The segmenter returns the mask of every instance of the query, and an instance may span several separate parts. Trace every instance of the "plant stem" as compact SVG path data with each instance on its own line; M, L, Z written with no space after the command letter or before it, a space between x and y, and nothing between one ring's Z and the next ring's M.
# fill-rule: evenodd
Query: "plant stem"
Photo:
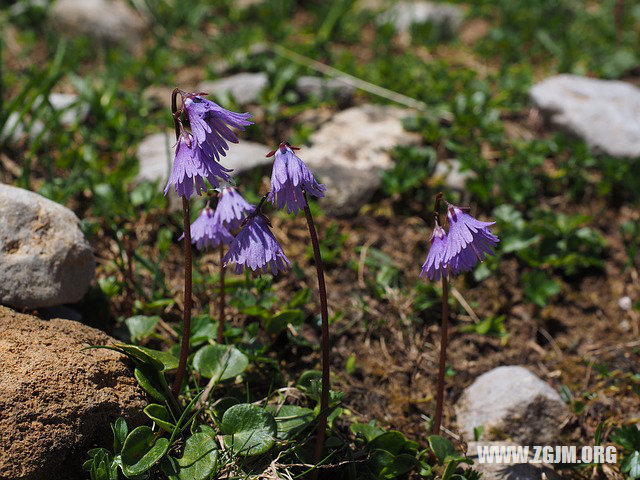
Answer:
M179 363L172 389L172 394L177 399L180 392L186 368L189 346L191 317L192 301L192 266L191 243L190 220L190 204L188 198L182 197L183 215L184 243L184 300L182 337ZM171 98L172 115L177 142L180 136L181 130L180 117L182 111L177 109L177 95L181 93L177 88L173 90Z
M220 245L220 288L219 311L219 323L218 328L217 343L221 344L223 340L224 329L225 323L225 276L226 268L223 263L224 253L224 248L222 242Z
M442 326L439 362L439 367L436 402L436 409L434 421L434 434L439 435L442 421L443 403L446 363L446 352L448 336L448 283L447 279L443 274L442 279Z
M320 409L320 413L315 450L315 464L319 463L322 458L322 452L324 444L329 408L330 373L329 360L329 326L327 300L323 264L316 230L314 222L305 193L305 198L306 204L304 209L314 253L314 256L318 281L318 287L321 307L322 329L322 385ZM317 477L317 470L315 474Z
M182 197L183 209L184 245L184 272L185 276L184 285L184 298L183 321L181 349L178 370L177 370L172 389L173 394L177 398L179 394L185 372L189 348L190 330L192 302L192 267L191 244L190 221L190 210L189 199Z

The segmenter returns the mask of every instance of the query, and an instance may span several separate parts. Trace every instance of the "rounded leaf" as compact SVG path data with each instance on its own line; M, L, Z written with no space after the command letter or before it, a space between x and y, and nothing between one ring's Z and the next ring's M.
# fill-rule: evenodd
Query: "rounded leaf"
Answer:
M127 436L122 449L121 457L123 473L128 477L142 474L146 472L158 462L167 452L169 445L169 440L166 438L159 438L156 440L153 432L149 426L140 426L135 429Z
M252 404L240 404L229 408L222 417L222 429L226 435L224 438L225 446L237 453L248 456L253 455L258 455L266 452L274 445L277 432L277 425L275 419L264 409Z
M218 452L216 444L212 436L206 433L195 433L186 440L183 455L180 459L168 459L171 461L163 462L163 469L168 476L170 480L203 480L208 478L216 470L218 463Z
M217 344L206 346L197 351L193 359L193 366L204 378L214 378L220 381L232 378L244 372L248 365L248 358L236 348Z

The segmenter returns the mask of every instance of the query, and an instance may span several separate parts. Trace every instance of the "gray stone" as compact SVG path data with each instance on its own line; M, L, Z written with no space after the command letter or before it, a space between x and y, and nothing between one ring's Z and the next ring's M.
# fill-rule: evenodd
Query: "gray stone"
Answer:
M168 180L174 158L174 149L175 139L173 131L162 133L156 133L148 136L138 145L137 154L140 166L136 181L159 181L164 185ZM272 149L259 143L242 140L237 144L231 144L226 156L221 158L221 164L228 168L233 170L232 175L240 174L265 165L271 164L273 160L265 156Z
M424 1L411 2L409 1L396 2L392 8L378 16L378 23L382 24L387 23L392 23L397 31L405 33L410 31L412 25L430 23L446 36L451 36L459 30L462 24L464 17L464 11L460 6L453 4Z
M602 80L571 75L557 75L549 78L535 85L531 90L532 100L551 124L583 139L597 152L623 158L640 157L640 89L628 83L620 81Z
M93 277L95 266L92 250L80 229L79 220L72 211L35 193L15 187L0 184L0 303L19 308L38 308L79 301L86 292Z
M396 146L418 144L420 140L419 135L405 131L402 124L402 118L408 115L410 111L393 107L370 105L363 105L345 110L339 113L312 135L310 148L301 150L300 156L329 188L322 205L329 213L340 216L356 214L381 185L380 173L393 167L393 162L389 152Z
M443 162L438 162L433 174L437 178L441 178L444 185L452 189L459 190L465 190L467 179L475 177L475 172L468 170L461 170L461 166L459 161L455 159L449 159Z
M479 463L478 448L513 448L519 446L506 442L481 442L469 442L468 445L467 457L471 458L474 462L473 469L482 473L482 480L559 480L560 476L547 464L538 463L534 464L530 463ZM534 459L533 451L529 451L528 460Z
M458 427L465 439L469 441L474 439L474 428L483 427L483 440L508 440L525 445L553 445L558 438L560 426L568 414L568 408L554 389L525 368L518 366L502 366L480 375L463 393L456 406L456 411Z
M310 76L301 76L296 82L296 89L302 94L306 96L315 96L321 98L336 98L340 104L348 104L352 99L356 90L353 86L342 81L336 78L325 78Z
M232 96L239 104L244 105L258 102L261 92L268 84L268 77L266 73L258 72L260 73L240 73L214 81L207 81L201 82L198 86L198 90L213 96L219 97Z
M132 9L125 0L58 0L53 3L50 13L52 24L63 33L86 35L96 40L111 43L123 42L132 47L137 46L148 29L149 23L147 19L137 11Z

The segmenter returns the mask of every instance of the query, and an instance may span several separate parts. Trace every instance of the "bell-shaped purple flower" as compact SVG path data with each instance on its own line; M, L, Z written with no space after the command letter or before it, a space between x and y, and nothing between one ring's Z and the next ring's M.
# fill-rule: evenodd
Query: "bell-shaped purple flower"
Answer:
M253 211L255 207L246 201L233 187L228 186L221 189L219 199L214 216L215 221L225 226L230 230L234 230L240 227L247 215Z
M198 95L190 94L184 100L184 108L189 119L191 130L196 141L200 145L207 156L212 159L219 160L220 156L225 156L229 147L227 142L238 143L238 138L230 127L244 131L244 127L253 124L248 120L252 114L232 112L221 107L217 104Z
M223 245L227 245L231 243L234 238L224 225L215 221L215 213L208 203L198 217L191 225L190 229L192 242L200 250L207 248L214 248ZM180 239L184 237L183 235Z
M240 274L246 267L255 272L264 272L270 270L273 275L286 270L290 267L290 263L286 257L281 247L269 228L268 220L261 213L250 218L231 244L228 252L223 259L225 267L228 263L236 263L235 272Z
M276 151L271 152L268 156L275 154L271 178L271 187L268 199L280 210L286 206L288 213L296 213L307 205L303 193L304 192L319 198L324 196L325 187L317 182L311 172L301 159L293 152L297 147L292 147L287 143L281 143Z
M426 276L432 281L439 281L441 276L446 278L448 270L446 262L444 262L444 258L447 244L447 235L443 228L440 225L436 224L431 239L431 245L426 260L423 265L421 270L420 277Z
M177 144L175 157L171 174L164 191L165 196L173 184L176 191L182 197L190 198L193 193L195 183L195 190L199 194L207 188L204 179L208 180L212 187L216 187L220 185L220 180L229 181L230 177L228 173L230 171L214 160L208 159L205 152L194 140L193 136L187 132L183 132L180 136Z
M496 222L483 222L476 219L457 206L449 205L447 215L449 226L446 249L443 261L447 264L453 274L469 271L480 261L484 261L487 255L493 255L493 249L499 241L498 237L491 233L489 229Z

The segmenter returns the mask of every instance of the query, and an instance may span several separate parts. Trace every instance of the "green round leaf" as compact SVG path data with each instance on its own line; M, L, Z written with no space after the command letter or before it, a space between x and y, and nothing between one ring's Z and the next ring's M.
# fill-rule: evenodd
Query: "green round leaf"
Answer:
M145 338L152 334L156 326L160 320L160 317L154 316L137 315L126 319L125 323L130 332L131 340L135 342Z
M207 478L216 470L218 462L218 453L216 444L212 436L206 433L196 433L186 440L183 455L180 459L168 459L169 461L163 462L163 469L168 476L170 480L203 480Z
M150 427L146 426L140 426L135 429L127 436L122 449L121 457L123 473L128 477L142 474L146 472L158 462L167 452L169 445L169 440L166 438L161 438L155 439L154 434Z
M300 376L297 383L298 386L304 388L310 388L313 380L320 380L322 377L322 373L318 371L314 370L305 370Z
M455 447L449 440L442 436L438 435L432 435L428 437L428 441L431 449L434 453L440 462L443 463L447 457L457 457L458 453L455 448Z
M215 344L206 346L197 351L193 359L193 366L204 378L214 378L220 381L235 377L243 372L248 365L248 358L236 348L222 345Z
M268 405L265 410L275 416L277 427L277 437L280 439L285 439L291 436L314 420L315 416L311 409L293 405L284 405L280 407L273 405Z
M143 409L144 413L151 419L161 428L167 432L172 433L175 427L174 421L166 407L158 404L150 404Z
M403 448L406 442L406 438L400 431L390 431L378 436L369 443L368 447L371 449L379 449L384 450L397 456Z
M248 456L253 455L258 455L267 452L274 444L277 431L277 425L274 417L260 407L250 404L239 404L228 409L223 416L222 421L222 429L226 435L224 438L225 446L237 453Z

